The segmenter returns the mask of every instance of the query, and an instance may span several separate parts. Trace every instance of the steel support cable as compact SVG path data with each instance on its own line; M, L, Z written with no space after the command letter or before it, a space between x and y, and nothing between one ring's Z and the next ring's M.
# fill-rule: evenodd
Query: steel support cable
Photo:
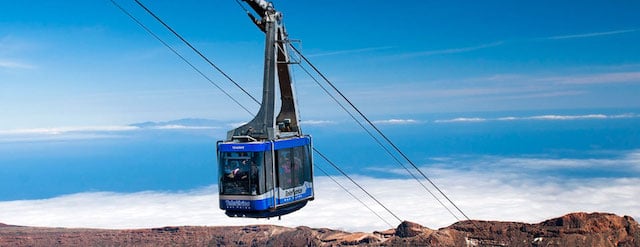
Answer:
M358 201L370 211L374 214L389 226L393 229L395 227L392 225L372 209L368 205L358 198L325 171L325 170L318 166L315 166L320 170L327 176L332 180L345 191ZM352 182L368 195L381 206L394 216L396 215L393 213L367 191L357 183L345 174L345 177L349 178ZM323 154L314 147L314 151L320 155L326 161L331 164L332 162ZM319 83L307 70L298 63L302 70L313 79L317 83ZM337 170L344 174L342 170L334 166ZM397 216L395 217L401 222L403 222ZM332 98L333 96L328 93L325 88L325 90ZM295 72L291 75L295 76ZM317 84L321 87L323 85Z
M363 191L370 197L380 205L389 213L397 219L398 221L403 222L403 220L402 220L388 208L374 197L373 195L368 192L361 186L357 183L348 175L341 169L327 158L326 156L321 153L314 147L314 151L319 155L332 166L337 170L344 176L346 177Z
M382 143L377 137L359 121L357 119L334 95L330 93L326 87L321 84L309 71L300 64L298 64L301 69L328 95L366 132L370 137L374 139L377 144L382 148L403 168L424 188L427 192L457 220L460 220L430 189L412 172Z
M235 102L248 112L251 115L255 115L251 112L234 98L211 80L181 55L149 29L113 0L110 0L114 5L128 16L155 38L171 50L200 74L208 80L215 86L222 91ZM182 40L186 44L190 47L211 65L233 83L248 96L254 100L254 102L259 103L255 98L231 78L196 49L163 21L150 10L137 0L135 0L140 6L168 29ZM355 181L347 176L352 182L395 217L400 221L400 219ZM329 163L346 176L338 167L319 151L314 147L314 151L323 157ZM336 182L340 187L344 188L343 186ZM362 203L365 207L369 208L366 204ZM390 224L381 218L385 223ZM347 193L351 193L347 189Z
M340 184L337 180L330 175L324 169L319 166L316 165L315 168L317 168L324 174L328 177L345 191L353 198L359 202L363 205L370 211L374 214L381 220L386 223L389 227L394 228L394 226L387 221L381 216L377 213L365 203L352 193L345 187Z
M208 63L220 73L239 88L246 94L254 101L259 104L261 103L243 88L234 80L229 76L220 68L217 66L197 49L189 42L185 39L178 33L143 4L138 0L133 0L150 15L153 17L178 38L189 47L203 59Z
M230 99L238 105L248 113L252 115L254 114L251 111L239 102L225 90L216 83L190 62L176 50L158 36L146 26L120 5L113 0L109 1L148 33L170 50L199 74L227 96Z
M235 0L235 1L239 6L241 8L247 13L250 14L249 10L238 0Z
M337 87L309 61L298 49L291 45L289 46L319 75L360 115L371 127L375 129L378 134L386 140L389 145L390 145L408 162L444 197L449 203L455 207L457 211L461 213L467 220L472 221L450 198L429 178L409 159L407 155L403 152L371 121L340 91Z

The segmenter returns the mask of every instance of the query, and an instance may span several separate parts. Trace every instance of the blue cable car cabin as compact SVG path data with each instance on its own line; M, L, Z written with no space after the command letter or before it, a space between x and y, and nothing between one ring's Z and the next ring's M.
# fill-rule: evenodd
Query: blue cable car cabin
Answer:
M227 215L233 217L242 217L265 218L279 216L295 211L305 206L308 200L313 200L314 195L313 188L313 178L311 144L311 136L304 136L265 142L248 142L234 143L218 142L219 172L220 176L219 187L219 198L220 208L224 210Z
M251 121L228 132L226 141L218 141L217 148L219 171L219 205L229 217L243 217L266 218L284 215L304 207L308 201L314 199L313 183L312 137L303 134L299 125L297 108L289 66L293 63L288 54L289 41L282 20L282 14L274 9L272 3L262 0L244 0L259 15L260 20L249 13L252 20L266 36L262 100L259 111ZM280 111L276 116L276 80L280 94Z

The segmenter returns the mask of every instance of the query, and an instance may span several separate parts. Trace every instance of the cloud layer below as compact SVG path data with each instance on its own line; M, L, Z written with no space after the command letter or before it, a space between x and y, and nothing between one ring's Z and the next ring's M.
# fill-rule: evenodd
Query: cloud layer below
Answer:
M215 185L190 191L173 192L151 191L132 193L92 192L75 194L40 200L5 201L0 203L0 221L4 223L31 226L110 228L142 228L172 225L204 225L209 226L263 224L293 226L327 227L352 231L370 231L387 229L391 227L386 221L395 227L399 222L344 178L335 178L385 219L383 221L325 176L316 177L316 199L301 210L277 220L228 218L218 209L217 190ZM427 169L427 174L433 175L435 183L471 218L485 220L518 221L533 223L572 212L580 211L593 212L608 212L640 218L640 178L620 178L562 179L551 177L536 177L511 171L502 173L494 172L465 171L446 169ZM415 180L401 179L386 179L356 176L355 180L374 195L388 208L404 220L414 221L432 228L444 227L458 221L424 191ZM623 162L639 164L636 155L628 155ZM457 218L464 219L458 213Z

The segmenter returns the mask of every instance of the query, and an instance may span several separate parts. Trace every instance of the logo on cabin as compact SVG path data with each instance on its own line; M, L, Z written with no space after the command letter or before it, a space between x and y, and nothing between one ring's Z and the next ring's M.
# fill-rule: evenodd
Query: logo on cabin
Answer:
M250 208L251 204L250 201L244 200L225 200L225 204L227 208Z

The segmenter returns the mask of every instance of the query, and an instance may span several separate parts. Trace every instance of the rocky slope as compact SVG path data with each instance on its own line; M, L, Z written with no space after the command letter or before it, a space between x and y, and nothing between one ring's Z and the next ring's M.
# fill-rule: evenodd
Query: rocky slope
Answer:
M194 227L190 226L129 230L73 229L59 228L46 228L24 227L0 224L0 246L594 246L619 246L640 247L640 226L634 219L628 216L621 217L616 215L603 213L574 213L535 224L511 222L481 221L463 221L441 229L433 230L412 222L404 222L395 229L370 233L353 233L321 228L298 227L292 228L269 225L258 225L239 227Z

